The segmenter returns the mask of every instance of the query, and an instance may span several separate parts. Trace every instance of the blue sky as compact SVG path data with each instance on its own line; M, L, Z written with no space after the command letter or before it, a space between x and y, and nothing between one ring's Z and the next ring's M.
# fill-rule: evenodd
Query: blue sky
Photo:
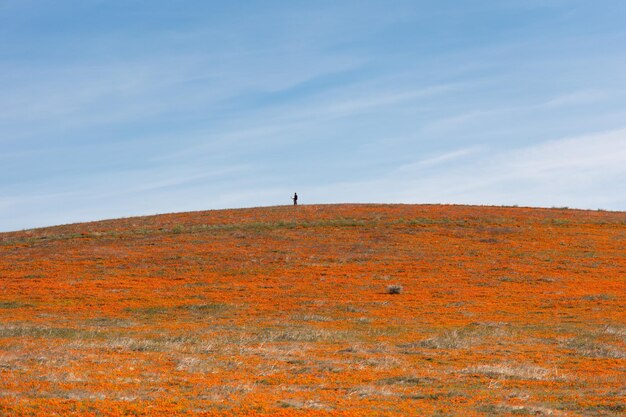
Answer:
M287 204L296 190L302 204L352 202L488 204L626 210L626 3L620 0L376 1L230 1L0 0L0 231L118 217L180 211Z

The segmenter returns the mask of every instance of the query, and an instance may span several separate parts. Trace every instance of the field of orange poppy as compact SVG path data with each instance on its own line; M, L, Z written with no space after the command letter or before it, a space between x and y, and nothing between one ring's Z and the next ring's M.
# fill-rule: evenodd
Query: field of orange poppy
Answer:
M626 212L526 208L431 205L317 205L206 211L121 219L0 234L0 416L212 416L216 415L341 416L505 416L509 415L616 416L626 413Z

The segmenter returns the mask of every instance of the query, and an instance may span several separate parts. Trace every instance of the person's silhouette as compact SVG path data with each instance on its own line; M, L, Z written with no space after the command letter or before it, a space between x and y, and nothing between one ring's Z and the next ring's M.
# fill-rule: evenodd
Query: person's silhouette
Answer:
M293 203L293 205L297 205L298 196L297 193L294 193L294 196L292 197Z

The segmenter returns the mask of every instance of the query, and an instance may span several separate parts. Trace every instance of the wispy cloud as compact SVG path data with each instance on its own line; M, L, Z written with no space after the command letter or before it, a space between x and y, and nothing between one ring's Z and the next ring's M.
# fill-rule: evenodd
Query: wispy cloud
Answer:
M392 91L378 92L373 94L341 100L334 100L330 103L308 110L308 115L314 115L318 117L339 117L346 116L365 111L373 111L411 102L418 100L422 101L429 97L449 93L459 87L458 85L447 84L443 85L434 85L408 91Z
M387 175L372 182L341 183L315 190L320 199L334 201L336 196L352 192L351 197L360 201L367 201L370 194L382 195L381 201L415 203L440 202L478 204L514 204L536 206L568 206L582 208L597 208L620 209L626 202L626 128L577 137L564 138L534 145L507 150L492 150L484 148L461 149L415 163L391 172ZM440 166L435 170L418 170L425 165L431 167ZM452 165L447 163L453 160L458 162Z
M424 159L408 164L403 165L396 170L396 173L411 173L425 169L439 166L443 164L450 163L469 156L480 151L481 147L471 147L469 148L459 149L449 152Z
M607 91L599 90L584 90L580 91L565 94L552 98L545 102L536 106L539 108L555 108L574 105L594 103L610 97L610 95Z

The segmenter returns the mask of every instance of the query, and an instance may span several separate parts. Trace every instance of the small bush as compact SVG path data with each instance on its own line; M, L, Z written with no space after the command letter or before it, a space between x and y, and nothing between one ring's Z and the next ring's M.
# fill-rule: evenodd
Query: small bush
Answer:
M403 288L401 285L389 285L387 288L387 293L390 294L399 294L402 292Z

